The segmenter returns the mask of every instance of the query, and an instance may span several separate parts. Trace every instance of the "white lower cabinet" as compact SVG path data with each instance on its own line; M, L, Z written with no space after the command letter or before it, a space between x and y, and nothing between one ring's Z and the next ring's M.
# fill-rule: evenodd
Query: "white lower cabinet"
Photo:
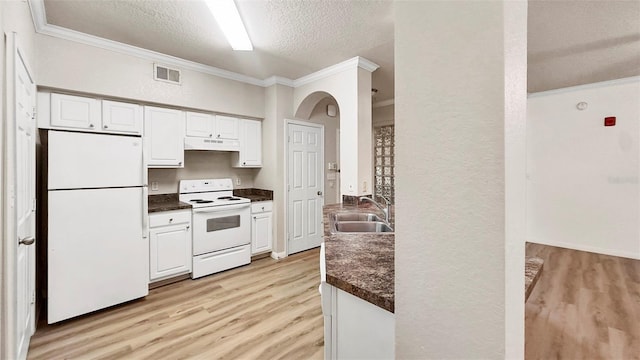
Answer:
M166 279L174 276L191 273L192 267L192 245L191 214L191 210L180 210L176 211L172 211L153 213L149 215L149 222L150 226L149 233L150 247L149 251L150 257L150 271L149 276L150 282Z
M252 204L251 211L252 221L251 234L252 238L251 245L251 251L252 255L272 250L272 237L273 239L272 231L273 227L272 220L272 201L265 201L263 202L256 202Z
M395 359L395 315L392 313L322 281L321 286L322 311L324 316L324 345L325 359Z

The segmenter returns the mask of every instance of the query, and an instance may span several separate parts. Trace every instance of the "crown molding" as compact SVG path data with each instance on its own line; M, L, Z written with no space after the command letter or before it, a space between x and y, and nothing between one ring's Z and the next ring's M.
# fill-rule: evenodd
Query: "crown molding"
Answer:
M393 105L394 103L394 98L386 100L385 100L374 103L372 105L373 108L385 107L386 106Z
M358 67L362 68L370 72L374 71L380 67L379 65L365 58L359 56L357 57L358 61Z
M199 72L262 87L268 87L277 84L293 87L297 87L311 83L347 70L359 67L371 72L375 71L380 66L360 56L355 57L294 80L275 75L265 79L260 79L211 66L183 59L138 47L106 39L47 23L44 0L28 0L36 32L41 34L76 42L148 60L166 65Z
M617 79L599 82L580 85L575 86L556 89L533 93L529 93L527 97L532 98L542 97L552 95L572 92L590 89L600 88L609 86L613 86L632 83L640 82L640 76L635 76L631 77Z
M304 85L320 80L347 70L360 67L368 71L373 71L380 66L362 57L357 56L347 60L302 77L293 81L294 87L298 87Z
M289 79L285 77L277 76L274 75L264 80L263 81L263 86L265 87L269 87L277 84L291 87L295 87L294 80Z
M165 65L204 73L257 86L264 86L264 80L195 62L137 47L114 41L79 32L53 25L46 24L39 29L38 33L96 47L107 50L148 60Z

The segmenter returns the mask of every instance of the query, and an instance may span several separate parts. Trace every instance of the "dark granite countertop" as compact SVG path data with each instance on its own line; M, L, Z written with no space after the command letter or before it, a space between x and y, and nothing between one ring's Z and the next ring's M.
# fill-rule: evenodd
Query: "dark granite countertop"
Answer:
M269 190L260 189L254 188L250 188L248 189L233 189L233 195L236 196L247 198L251 200L251 202L266 201L273 201L273 191Z
M324 234L327 283L362 299L390 312L394 312L394 233L330 234L328 214L338 212L365 212L382 214L377 208L370 204L364 204L359 207L352 205L335 204L323 206L324 222Z
M156 195L148 195L148 213L176 210L185 209L192 209L192 205L178 201L178 194L160 194Z

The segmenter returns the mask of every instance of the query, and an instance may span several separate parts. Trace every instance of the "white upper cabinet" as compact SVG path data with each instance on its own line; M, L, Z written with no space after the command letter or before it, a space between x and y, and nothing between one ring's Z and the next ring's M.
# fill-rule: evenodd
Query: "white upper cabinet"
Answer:
M89 132L123 134L141 135L143 126L143 113L142 108L139 104L126 103L81 96L53 93L38 93L38 124L39 128L70 130Z
M216 130L215 137L222 139L230 139L237 140L239 137L239 124L242 120L238 119L238 118L221 115L216 115Z
M145 106L144 109L144 117L145 139L148 167L184 167L184 144L185 122L185 113L179 110Z
M50 126L66 129L73 129L87 131L100 131L101 125L100 100L93 98L83 97L61 94L51 94L50 122Z
M214 136L215 128L215 119L214 115L202 113L192 112L186 112L186 136L194 137L211 138Z
M262 140L261 121L241 119L240 122L240 130L239 134L240 146L240 152L232 154L232 167L262 167Z
M191 112L187 112L186 125L186 136L193 137L209 138L233 140L238 140L239 134L239 125L240 119L233 117L221 115L215 115L203 113Z
M125 103L106 100L102 100L102 127L103 131L131 134L142 134L143 118L143 114L142 107L137 104Z

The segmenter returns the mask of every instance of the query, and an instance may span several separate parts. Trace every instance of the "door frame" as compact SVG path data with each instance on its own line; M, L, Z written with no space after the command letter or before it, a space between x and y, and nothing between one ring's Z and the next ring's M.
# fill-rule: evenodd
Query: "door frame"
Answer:
M284 158L284 173L285 185L284 208L284 225L285 229L284 250L284 257L289 256L289 210L289 147L289 141L288 137L290 125L298 125L312 127L320 129L320 135L321 157L320 183L323 193L321 204L322 208L324 206L325 170L325 165L324 160L325 156L324 135L325 129L323 124L314 123L302 120L290 119L285 119L284 134L285 145Z
M17 162L16 154L17 150L15 138L16 125L15 90L15 72L18 61L22 61L35 87L34 74L19 44L18 34L12 31L11 36L4 36L4 49L5 59L4 68L0 70L4 72L4 92L3 97L4 107L3 112L0 116L3 120L0 143L3 155L1 173L2 184L0 201L2 208L3 241L0 245L0 253L2 270L0 278L0 358L17 358L17 320L16 316L17 286L17 241L9 241L5 239L17 239L17 229L15 225L17 216L16 197L17 174L16 170Z

